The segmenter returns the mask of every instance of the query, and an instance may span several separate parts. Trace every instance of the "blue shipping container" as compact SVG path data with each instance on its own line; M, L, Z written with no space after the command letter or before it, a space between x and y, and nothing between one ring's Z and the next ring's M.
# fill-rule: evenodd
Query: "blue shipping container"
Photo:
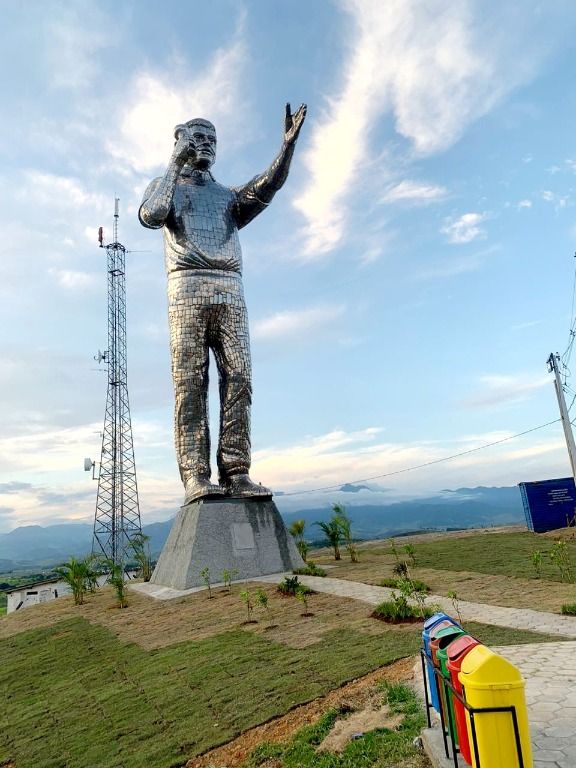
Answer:
M538 533L565 527L575 525L576 505L576 488L574 478L565 478L523 483L519 483L528 529Z

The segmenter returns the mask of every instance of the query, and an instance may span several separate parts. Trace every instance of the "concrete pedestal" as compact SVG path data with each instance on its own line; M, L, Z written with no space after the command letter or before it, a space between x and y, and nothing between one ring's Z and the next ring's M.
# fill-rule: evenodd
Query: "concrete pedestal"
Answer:
M200 574L204 568L209 567L211 582L221 582L223 570L236 570L235 579L244 579L291 570L305 566L297 550L292 536L288 533L276 506L272 500L242 499L215 500L198 500L182 507L174 522L151 579L152 584L183 590L203 585L204 581Z

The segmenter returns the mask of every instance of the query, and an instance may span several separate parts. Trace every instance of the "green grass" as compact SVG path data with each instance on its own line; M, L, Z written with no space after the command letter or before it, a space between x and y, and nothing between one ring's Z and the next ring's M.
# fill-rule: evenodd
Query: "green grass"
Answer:
M379 586L385 587L393 589L398 589L398 585L399 577L389 577L383 579L379 581ZM424 582L418 579L410 578L415 590L427 593L431 591L429 586Z
M110 631L79 618L59 622L48 628L29 631L0 641L0 764L12 759L19 768L139 768L150 765L159 768L181 766L193 756L228 741L247 728L260 724L371 670L418 651L421 625L392 628L374 636L343 629L327 633L322 641L302 649L290 648L249 632L234 630L202 641L182 643L150 652L132 644L121 643ZM553 639L539 634L468 624L467 629L489 645Z
M424 759L413 746L413 741L425 725L424 711L413 690L403 684L390 684L382 686L383 702L388 704L392 713L402 714L405 718L396 730L380 729L364 734L348 743L341 754L315 751L317 747L328 734L339 715L346 714L336 710L329 711L314 725L303 728L286 744L273 744L265 742L255 749L246 763L246 768L258 768L272 760L283 768L365 768L393 766L397 768L399 760L412 758L411 765L425 765Z
M530 533L499 533L473 535L455 539L445 538L414 544L417 567L458 571L472 571L490 574L500 574L508 576L530 578L536 576L531 560L531 554L538 549L543 553L542 578L554 581L561 581L559 569L551 562L549 554L554 544L553 539ZM576 541L566 541L572 560L576 567Z
M419 607L417 607L409 604L404 600L394 600L384 601L376 606L371 615L375 618L391 623L400 623L405 620L410 621L421 621L432 616L436 611L431 607L424 607L422 612Z

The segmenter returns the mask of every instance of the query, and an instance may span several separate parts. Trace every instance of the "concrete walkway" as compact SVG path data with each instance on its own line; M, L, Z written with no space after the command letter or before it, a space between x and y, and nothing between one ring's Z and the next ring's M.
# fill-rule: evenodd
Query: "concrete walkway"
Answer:
M576 642L564 641L492 648L519 668L526 681L526 698L533 746L534 768L576 768ZM513 628L538 631L561 636L576 638L576 618L531 610L522 610L460 601L459 608L463 620L474 621ZM317 591L355 599L374 605L390 598L391 589L331 578L299 576L300 581ZM435 741L439 758L432 761L436 767L453 766L453 762L444 759L441 734ZM428 602L440 605L450 616L455 614L450 600L431 595ZM267 582L278 583L278 576L258 579ZM420 665L418 661L416 674L420 675ZM466 765L460 758L459 765Z
M507 608L485 604L459 601L459 610L463 621L475 621L500 626L541 632L553 635L576 638L576 617L572 617L526 609ZM325 577L299 576L299 581L317 591L350 598L374 605L391 598L391 589L340 579ZM429 594L427 604L437 604L449 615L455 616L454 606L448 598ZM253 580L271 583L277 583L283 576L292 574L265 576Z

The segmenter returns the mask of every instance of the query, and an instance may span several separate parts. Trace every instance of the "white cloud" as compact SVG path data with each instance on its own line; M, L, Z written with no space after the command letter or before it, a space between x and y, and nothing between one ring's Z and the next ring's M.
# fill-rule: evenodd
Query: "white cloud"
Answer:
M419 441L414 443L386 442L379 439L381 430L350 432L337 431L321 436L307 439L285 448L272 447L254 452L252 474L254 478L275 489L287 492L318 488L387 475L392 475L382 481L396 493L405 493L410 497L444 488L473 487L480 485L514 485L527 478L561 476L567 463L565 443L553 426L548 434L512 439L499 445L443 462L405 472L404 470L513 437L513 433L503 430L438 441ZM323 496L278 497L282 508L311 508ZM328 491L325 499L334 502L336 491ZM374 496L372 502L383 501Z
M565 208L569 200L569 196L562 196L550 190L544 190L541 195L542 199L546 202L554 204L555 210L559 210Z
M56 209L71 214L76 207L89 208L97 213L102 213L110 207L108 198L103 195L87 191L83 184L76 178L29 170L23 173L23 183L17 186L16 196L20 199L25 200L28 204L33 203L41 205L45 208Z
M227 147L244 139L248 132L243 130L243 123L247 118L246 99L243 93L243 86L248 55L246 46L239 32L230 47L218 49L206 67L192 76L182 72L157 73L150 71L143 71L136 75L128 91L133 94L132 100L120 116L120 141L108 143L108 150L115 158L123 160L136 171L148 171L166 166L173 146L173 130L175 125L191 118L208 116L215 122L219 138L224 134L224 143ZM233 117L235 130L226 133Z
M117 20L113 21L94 4L83 4L80 8L70 4L58 7L52 6L44 38L50 43L47 48L48 68L50 75L49 84L54 87L76 90L89 88L93 80L100 70L100 64L103 59L103 49L114 46L118 39L117 31L118 27Z
M343 314L345 309L343 305L327 306L314 307L301 310L280 312L256 322L253 327L252 334L254 338L265 340L292 337L299 337L302 333L316 330L326 327Z
M487 213L469 212L455 219L450 218L446 220L445 224L440 231L447 236L449 244L464 244L485 237L485 232L480 225L488 218Z
M444 0L389 0L384 11L380 0L342 0L341 5L349 17L346 21L348 46L340 79L344 86L327 98L325 111L313 127L304 161L311 178L307 187L293 202L306 219L304 255L309 258L321 257L337 247L345 237L350 211L349 201L357 194L365 175L363 167L368 160L370 131L386 113L393 114L396 131L410 142L417 154L426 155L444 150L456 141L469 123L490 111L513 88L530 77L541 53L531 58L503 32L518 25L515 12L508 9L502 20L502 34L495 33L498 19L483 20L484 8L470 0L447 5Z
M380 202L384 203L405 202L426 203L444 199L447 195L447 191L445 187L409 180L403 180L403 181L389 188L382 198Z
M86 272L71 270L66 270L50 269L49 272L55 279L60 286L69 290L82 290L92 288L101 278Z
M550 376L510 375L497 375L486 375L481 377L479 390L464 400L463 405L473 408L483 408L497 406L508 403L526 402L537 391L547 386L551 386Z
M528 199L523 199L517 204L517 208L520 210L524 209L528 209L532 208L532 201Z

